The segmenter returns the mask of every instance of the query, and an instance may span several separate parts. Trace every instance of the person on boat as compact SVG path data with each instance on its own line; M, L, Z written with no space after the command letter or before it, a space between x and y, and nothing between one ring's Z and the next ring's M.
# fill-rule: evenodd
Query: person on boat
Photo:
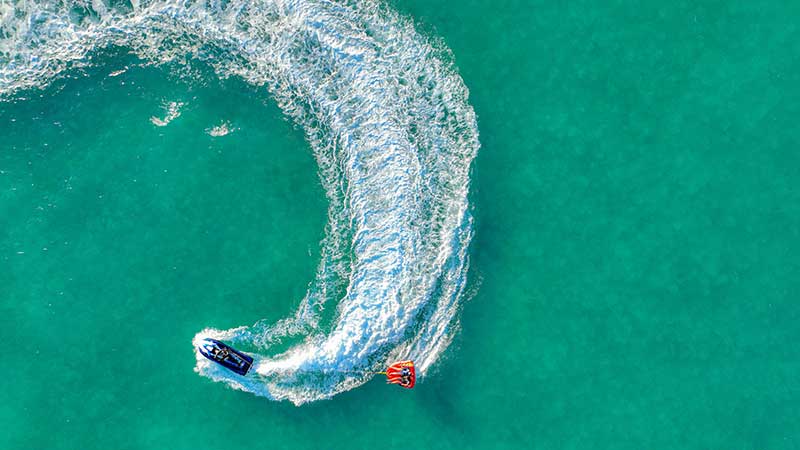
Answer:
M406 386L410 385L411 381L411 373L409 368L408 367L404 367L401 372L400 375L400 383L398 383L402 386Z
M229 356L229 352L227 348L222 348L220 349L215 347L214 350L214 355L215 359L221 361L228 357Z

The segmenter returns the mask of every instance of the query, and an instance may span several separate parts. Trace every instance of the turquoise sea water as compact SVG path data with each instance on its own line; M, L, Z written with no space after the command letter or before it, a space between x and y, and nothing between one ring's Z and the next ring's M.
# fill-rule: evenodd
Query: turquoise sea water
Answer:
M310 144L265 91L236 76L220 81L208 63L152 65L118 46L91 51L91 66L71 69L44 86L22 90L0 105L0 314L6 353L4 402L0 403L0 449L362 448L408 446L419 448L686 448L765 449L800 448L800 349L800 263L800 133L795 125L800 91L800 9L777 2L577 3L420 1L392 3L392 7L413 18L421 35L440 38L451 51L477 117L481 148L471 166L469 199L474 220L466 291L460 297L453 343L439 354L413 392L387 386L378 378L328 399L297 406L230 389L196 373L191 341L205 327L225 330L262 321L272 324L294 313L318 273L330 204ZM155 125L167 116L172 102L181 114L164 126ZM231 133L212 137L212 129L225 124Z

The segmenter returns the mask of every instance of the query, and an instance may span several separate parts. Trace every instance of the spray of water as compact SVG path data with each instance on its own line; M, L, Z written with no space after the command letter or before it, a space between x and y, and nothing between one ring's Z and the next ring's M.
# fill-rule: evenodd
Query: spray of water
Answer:
M252 352L256 362L247 377L237 376L197 355L197 373L239 389L273 399L287 399L297 404L327 398L366 382L369 372L397 359L414 359L422 378L456 333L459 307L465 296L467 249L472 232L468 201L469 167L479 147L475 115L468 103L468 92L444 46L417 32L411 22L377 1L265 0L150 1L144 0L40 1L14 0L0 3L0 98L10 98L22 90L42 87L66 71L91 63L91 51L112 45L126 48L146 60L157 64L201 60L213 67L220 77L236 76L266 89L286 115L304 130L319 166L319 174L329 202L328 220L317 274L296 312L283 320L227 330L204 329L195 336L194 343L206 336L221 339Z

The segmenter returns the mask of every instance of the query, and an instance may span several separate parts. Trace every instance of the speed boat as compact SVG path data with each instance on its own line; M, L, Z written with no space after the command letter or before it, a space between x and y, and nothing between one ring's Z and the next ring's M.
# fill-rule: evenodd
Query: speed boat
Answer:
M253 358L243 353L236 350L224 343L215 339L208 338L204 338L196 348L203 356L212 361L240 375L246 375L253 362Z

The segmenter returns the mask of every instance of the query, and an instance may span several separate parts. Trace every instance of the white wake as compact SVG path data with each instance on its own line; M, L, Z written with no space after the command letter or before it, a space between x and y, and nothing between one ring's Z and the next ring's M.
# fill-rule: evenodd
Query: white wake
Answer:
M0 98L12 98L17 92L42 87L64 72L91 63L92 51L113 45L127 48L145 60L157 63L178 63L198 59L212 66L221 77L238 76L255 85L265 86L280 108L304 130L319 166L319 175L329 201L328 222L317 273L297 311L284 320L228 330L205 329L194 338L216 337L255 355L256 363L247 378L235 375L197 355L198 373L258 395L301 403L329 397L364 383L369 377L357 372L381 368L391 360L414 359L422 377L450 342L456 329L459 306L465 295L468 246L472 231L468 200L469 167L479 147L475 115L468 103L468 92L444 46L417 32L411 22L376 1L241 0L113 2L34 2L23 0L0 4ZM180 111L175 108L157 121L165 124Z

